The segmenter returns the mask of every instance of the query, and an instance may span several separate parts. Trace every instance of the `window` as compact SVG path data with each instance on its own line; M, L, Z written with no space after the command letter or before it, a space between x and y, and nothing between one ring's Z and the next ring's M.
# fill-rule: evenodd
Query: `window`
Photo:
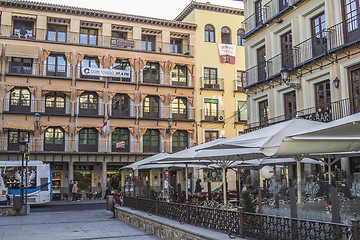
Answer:
M182 86L186 86L187 84L187 67L185 66L181 66L177 65L172 69L171 74L172 85Z
M219 138L219 132L217 131L205 131L205 142L209 142L215 140Z
M127 32L116 31L112 31L111 36L114 38L123 39L127 39Z
M312 49L313 57L319 56L327 51L327 34L325 18L325 15L326 14L322 13L311 19L312 40Z
M143 117L146 118L159 118L159 97L155 96L148 96L144 99L143 106Z
M239 91L243 91L245 82L245 72L243 71L237 71L236 85L236 89L234 90Z
M47 39L48 41L65 42L66 42L67 25L59 25L49 24L48 26Z
M187 119L187 99L185 98L175 98L172 103L171 105L172 107L172 118L175 119Z
M35 37L34 28L34 21L18 20L14 20L13 25L13 35L16 35L17 37L24 38L33 38Z
M290 31L281 36L281 43L282 61L282 68L291 69L293 66L293 61L292 42L292 35L291 31Z
M79 114L88 115L98 115L98 95L95 93L84 92L80 97L79 102L80 102L79 109Z
M172 138L172 153L173 153L186 149L188 146L188 135L187 131L179 130L177 130L177 131L173 133Z
M65 148L64 139L65 134L63 129L59 127L50 127L46 129L44 135L44 150L47 151L64 151Z
M171 38L170 41L170 52L173 53L182 53L182 39L177 39Z
M10 111L21 112L31 112L30 105L31 107L31 96L30 91L26 88L14 88L10 93L10 104L9 109Z
M360 66L358 65L353 67L348 70L348 74L350 83L349 84L350 92L350 96L352 100L352 113L356 113L360 112Z
M259 102L259 118L260 126L266 126L268 123L268 100L264 100L264 101Z
M239 29L237 32L237 45L240 46L244 46L245 44L245 38L244 40L245 31L243 29Z
M160 152L160 137L159 132L158 130L148 129L144 135L143 136L143 152Z
M247 120L247 102L245 101L240 101L239 99L238 104L238 122L248 121Z
M220 89L220 84L218 83L217 70L216 68L204 68L204 78L203 87L205 88L216 89Z
M329 106L331 103L331 95L330 84L330 80L326 80L319 83L315 84L315 92L316 104L315 104L317 109L324 108L322 107Z
M205 28L205 42L215 42L215 32L214 27L210 25L206 25Z
M258 26L262 24L263 20L263 13L262 0L259 0L255 2L255 16L256 26Z
M146 51L155 51L156 40L156 36L152 35L142 35L141 50Z
M19 144L20 140L24 140L28 142L29 142L30 138L30 134L28 131L16 130L10 130L8 134L8 150L19 151Z
M159 84L160 82L160 71L159 64L157 63L153 63L149 62L144 66L143 71L143 83L148 83Z
M112 152L128 152L130 151L129 140L129 130L126 128L116 128L112 133Z
M204 99L205 109L204 115L205 119L205 121L218 121L218 100L216 99Z
M112 100L112 116L130 116L130 98L127 96L129 95L121 94L116 94Z
M110 80L115 81L130 82L131 80L131 68L130 64L128 60L121 59L117 59L113 65L112 66L113 69L118 70L122 70L129 71L130 73L130 78L121 78L111 77Z
M94 128L84 128L80 130L79 135L79 151L82 152L97 152L98 150L98 133L96 129Z
M16 74L23 74L32 75L33 59L28 58L24 58L12 57L11 63L10 61L9 64L9 73Z
M93 68L99 68L100 66L100 64L98 58L90 57L85 56L81 63L80 62L81 69L88 67ZM96 76L83 75L81 70L80 76L81 78L88 79L100 79L98 78L100 77Z
M360 1L358 0L342 0L343 8L343 18L345 22L344 26L345 28L345 42L351 42L356 40L360 38Z
M97 45L98 31L97 29L85 28L80 28L80 44L89 45Z
M231 32L229 28L227 27L222 27L221 32L221 42L224 44L231 44L232 40L231 42Z
M291 92L284 94L284 105L285 119L287 120L291 119L296 116L297 111L296 106L296 95L295 91L291 91Z
M45 112L48 113L65 113L65 103L66 99L64 94L60 92L51 92L45 95Z
M60 54L52 54L48 56L47 61L47 76L59 76L66 77L67 75L67 63L64 55Z
M286 8L287 8L289 4L289 0L279 0L279 12L280 12Z
M257 51L257 55L258 73L258 81L264 81L266 78L266 57L265 46L258 48Z

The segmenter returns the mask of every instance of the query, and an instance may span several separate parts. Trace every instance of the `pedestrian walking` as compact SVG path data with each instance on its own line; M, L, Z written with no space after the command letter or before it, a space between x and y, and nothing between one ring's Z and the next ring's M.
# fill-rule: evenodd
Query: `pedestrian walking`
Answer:
M105 193L105 197L104 197L106 200L107 195L111 195L111 190L112 192L111 187L111 183L109 178L107 178L106 189Z
M69 183L68 190L68 201L71 201L73 196L72 195L72 191L74 183L72 179Z
M77 191L78 193L78 188L77 184L78 184L76 180L75 182L72 189L73 201L77 201L77 202L79 201Z
M196 182L195 189L195 193L196 195L200 195L201 191L202 191L203 187L201 187L201 186L200 182L201 184L201 179L198 179Z

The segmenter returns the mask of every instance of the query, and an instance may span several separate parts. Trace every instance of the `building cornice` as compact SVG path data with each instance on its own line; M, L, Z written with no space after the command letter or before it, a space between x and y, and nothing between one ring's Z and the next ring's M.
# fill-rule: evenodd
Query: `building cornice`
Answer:
M111 19L115 20L140 23L152 25L156 25L175 28L194 30L196 30L196 24L181 22L174 20L174 21L141 16L112 12L100 10L91 9L75 7L59 5L55 4L41 3L28 1L14 0L0 0L0 6L3 7L15 8L32 10L65 14L73 15L77 15L90 17Z
M244 16L244 10L242 9L229 7L211 4L212 3L202 3L193 1L173 20L178 21L183 21L185 18L187 16L195 9L210 11L222 13Z

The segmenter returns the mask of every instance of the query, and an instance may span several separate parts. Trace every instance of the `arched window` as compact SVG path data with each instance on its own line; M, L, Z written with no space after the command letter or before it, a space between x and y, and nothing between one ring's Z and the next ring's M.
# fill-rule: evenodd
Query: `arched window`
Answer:
M188 135L187 131L181 130L177 130L172 136L172 151L173 153L186 149L188 146Z
M130 98L125 94L116 94L112 100L112 116L130 116Z
M82 128L79 133L79 151L82 152L97 152L98 150L98 133L96 129L94 128Z
M128 152L130 151L129 140L129 130L126 128L116 128L112 133L112 152Z
M239 29L237 32L237 45L240 46L244 46L245 39L243 38L245 34L245 31L243 29Z
M144 99L143 106L143 117L148 118L159 118L159 101L160 101L158 96L148 96Z
M187 99L185 98L179 97L174 99L171 105L172 107L172 118L175 119L187 119Z
M31 100L31 96L30 91L26 88L14 88L10 93L10 105L9 107L10 111L26 112L30 112Z
M66 99L64 94L60 92L51 92L45 95L45 112L50 113L65 113L65 99Z
M64 140L64 135L65 137L64 130L60 127L50 127L46 129L44 135L44 150L47 151L64 151L65 147Z
M225 44L231 44L231 32L229 28L225 27L224 26L221 30L221 42Z
M98 96L96 93L92 92L86 92L81 95L79 100L80 100L79 114L90 115L98 115Z
M113 63L112 68L112 69L119 70L123 70L128 71L130 72L130 76L128 77L119 78L115 77L111 77L109 80L115 81L130 82L131 80L131 66L128 60L122 59L118 59Z
M150 129L149 128L143 136L143 152L160 152L160 135L159 130Z
M205 28L205 42L215 42L215 32L214 27L210 25L206 25Z

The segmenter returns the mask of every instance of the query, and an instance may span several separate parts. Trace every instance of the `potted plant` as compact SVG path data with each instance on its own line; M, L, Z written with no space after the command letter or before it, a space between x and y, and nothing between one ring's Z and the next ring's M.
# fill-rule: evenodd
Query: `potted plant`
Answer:
M27 30L25 29L20 29L20 38L25 38L25 36L27 32Z

